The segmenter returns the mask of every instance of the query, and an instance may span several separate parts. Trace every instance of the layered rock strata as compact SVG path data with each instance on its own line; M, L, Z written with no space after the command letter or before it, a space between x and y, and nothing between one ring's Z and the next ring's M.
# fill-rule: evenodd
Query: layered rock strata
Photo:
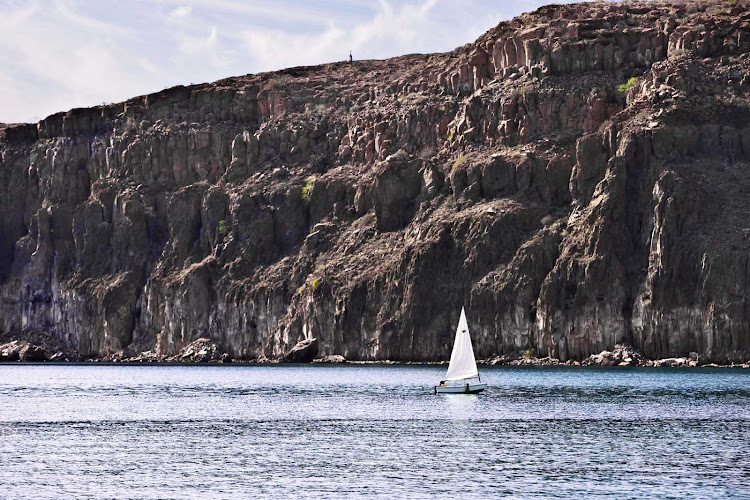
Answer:
M0 335L21 340L30 332L44 332L79 357L176 356L198 339L209 341L230 359L282 359L296 345L315 338L319 357L339 355L349 360L439 360L448 358L461 305L466 305L478 358L523 353L579 361L627 342L650 358L699 356L706 362L743 362L750 357L749 259L750 217L750 11L740 2L598 3L546 7L501 24L472 43L448 53L306 67L166 90L122 103L55 114L33 125L0 125Z

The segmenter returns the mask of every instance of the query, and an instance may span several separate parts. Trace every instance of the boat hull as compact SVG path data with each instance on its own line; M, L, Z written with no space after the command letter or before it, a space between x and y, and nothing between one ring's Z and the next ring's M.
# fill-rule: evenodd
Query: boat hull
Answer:
M475 394L479 393L483 391L487 388L487 384L483 383L477 383L473 384L467 384L459 386L434 386L434 394Z

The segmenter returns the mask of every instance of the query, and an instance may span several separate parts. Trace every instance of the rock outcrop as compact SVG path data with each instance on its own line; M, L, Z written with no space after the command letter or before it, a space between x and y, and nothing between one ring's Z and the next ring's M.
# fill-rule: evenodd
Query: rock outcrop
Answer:
M293 363L309 363L313 361L317 355L319 350L318 340L314 338L300 341L286 353L284 354L283 359L284 362Z
M0 125L0 335L10 342L40 331L53 338L68 357L147 360L189 356L209 359L282 359L299 343L317 339L315 357L340 356L348 360L439 360L448 358L461 306L466 305L478 358L516 356L528 350L553 359L582 361L627 342L649 359L698 356L706 363L744 362L750 357L750 67L750 11L742 2L592 3L548 6L499 25L472 43L447 53L299 68L168 90L122 103L55 114L35 124ZM203 338L214 348L195 350L188 346Z

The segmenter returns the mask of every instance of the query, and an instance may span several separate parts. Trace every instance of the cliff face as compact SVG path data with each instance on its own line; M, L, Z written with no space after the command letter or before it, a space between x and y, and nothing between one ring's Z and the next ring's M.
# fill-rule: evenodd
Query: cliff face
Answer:
M750 11L739 3L715 2L694 4L602 3L546 7L499 25L475 42L448 53L301 68L170 89L123 103L53 115L36 124L0 126L0 332L13 339L45 332L83 357L132 356L148 349L168 356L200 337L210 337L234 358L280 357L300 340L318 337L320 356L339 354L349 359L431 360L448 358L461 306L466 305L478 358L531 350L563 359L579 359L626 341L654 358L698 353L711 362L746 361L750 356L750 99Z

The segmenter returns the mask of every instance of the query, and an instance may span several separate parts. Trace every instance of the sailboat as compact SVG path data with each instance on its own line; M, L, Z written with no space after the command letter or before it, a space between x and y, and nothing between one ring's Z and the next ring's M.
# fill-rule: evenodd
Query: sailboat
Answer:
M441 381L439 385L434 387L434 393L457 394L475 394L487 389L487 384L481 382L478 372L470 337L464 308L462 307L460 318L457 329L453 348L445 380Z

